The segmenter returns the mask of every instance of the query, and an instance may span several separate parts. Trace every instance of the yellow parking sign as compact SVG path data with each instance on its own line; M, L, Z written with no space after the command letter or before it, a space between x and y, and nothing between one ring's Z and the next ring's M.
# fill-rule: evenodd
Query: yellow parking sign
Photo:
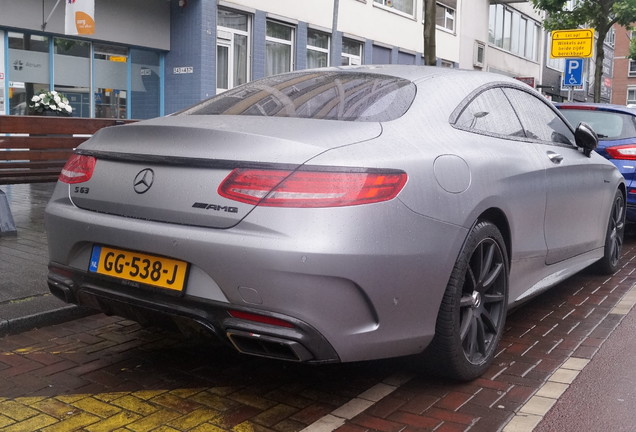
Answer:
M593 56L594 29L574 29L572 30L556 30L551 32L552 41L550 54L551 58L588 58Z

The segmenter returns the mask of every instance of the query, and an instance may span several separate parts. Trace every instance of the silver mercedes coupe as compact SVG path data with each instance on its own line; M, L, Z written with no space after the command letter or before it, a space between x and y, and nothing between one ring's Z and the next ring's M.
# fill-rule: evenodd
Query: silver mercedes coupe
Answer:
M612 273L618 269L625 220L625 185L615 166L594 151L598 138L585 123L572 128L546 99L524 83L496 74L419 66L392 65L305 70L249 82L173 115L103 130L77 148L63 170L46 211L50 259L48 282L51 292L63 300L148 324L213 334L242 353L308 363L346 362L413 355L443 374L464 381L480 376L492 362L509 307L532 297L592 264L599 272Z

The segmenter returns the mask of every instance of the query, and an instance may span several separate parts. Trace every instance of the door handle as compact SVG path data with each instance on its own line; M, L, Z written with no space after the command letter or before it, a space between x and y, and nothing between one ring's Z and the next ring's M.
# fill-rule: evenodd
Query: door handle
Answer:
M547 151L547 155L548 157L551 161L552 162L556 164L560 164L563 160L563 156L562 155L552 151Z

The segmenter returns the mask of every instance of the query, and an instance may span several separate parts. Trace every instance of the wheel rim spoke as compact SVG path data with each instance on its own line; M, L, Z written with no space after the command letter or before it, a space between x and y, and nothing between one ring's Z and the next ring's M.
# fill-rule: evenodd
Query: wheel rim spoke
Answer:
M469 307L462 312L463 316L459 334L460 336L460 340L465 341L472 324L474 314L472 308Z
M486 292L493 284L498 278L503 270L503 263L499 263L492 268L490 272L484 280L483 279L482 285L484 288L484 292Z
M479 282L483 284L483 281L487 279L487 275L491 268L494 257L495 251L494 245L488 245L482 244L480 248L480 271Z
M614 206L612 214L611 223L610 243L609 245L610 249L609 256L613 266L619 261L623 242L622 232L624 228L624 213L625 209L622 197L617 197Z
M493 342L501 329L505 300L505 280L506 274L503 253L496 241L491 238L486 238L476 247L470 259L470 264L467 268L461 297L459 302L460 310L460 327L459 335L466 358L473 363L479 363L487 356Z
M497 329L497 326L491 315L488 311L485 311L485 312L481 314L481 321L483 324L484 328L485 328L491 333L496 333Z

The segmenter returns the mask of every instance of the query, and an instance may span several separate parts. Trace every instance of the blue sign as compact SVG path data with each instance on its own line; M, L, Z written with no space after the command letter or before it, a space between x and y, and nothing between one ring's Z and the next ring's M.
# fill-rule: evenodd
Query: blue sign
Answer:
M563 83L564 86L583 86L583 65L584 59L578 58L569 58L565 60L565 67Z

